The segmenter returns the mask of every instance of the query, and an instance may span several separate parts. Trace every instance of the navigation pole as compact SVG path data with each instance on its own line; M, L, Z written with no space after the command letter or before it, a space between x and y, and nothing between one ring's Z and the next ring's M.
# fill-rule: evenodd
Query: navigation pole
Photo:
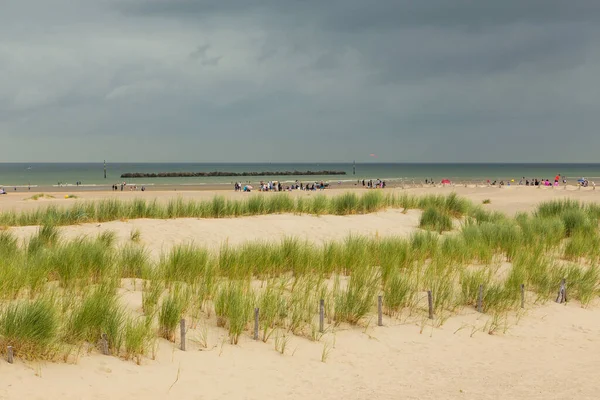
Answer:
M356 173L356 164L354 159L353 164L353 175L357 174Z
M107 177L106 168L106 162L104 159L104 179L108 178Z

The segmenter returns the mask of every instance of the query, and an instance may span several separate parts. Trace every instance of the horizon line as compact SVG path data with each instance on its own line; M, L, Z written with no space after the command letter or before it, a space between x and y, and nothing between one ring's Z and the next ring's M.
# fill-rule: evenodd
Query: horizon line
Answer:
M102 165L106 162L106 165L115 164L215 164L219 165L252 164L266 165L270 164L279 165L291 165L296 164L300 165L319 164L346 164L351 165L355 163L371 165L384 164L413 165L600 165L600 162L504 162L467 162L463 161L459 162L444 161L426 162L399 162L383 161L377 162L371 161L365 162L352 160L345 162L338 161L334 162L330 161L284 161L270 162L248 161L234 161L230 162L226 161L212 162L186 161L103 161L37 161L33 162L27 161L22 161L0 162L0 165L15 164L26 164L30 165L43 164L97 164Z

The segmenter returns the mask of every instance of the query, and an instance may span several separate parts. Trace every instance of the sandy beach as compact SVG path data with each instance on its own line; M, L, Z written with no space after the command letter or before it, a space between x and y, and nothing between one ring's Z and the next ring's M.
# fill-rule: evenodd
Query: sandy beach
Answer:
M426 320L384 317L384 326L378 328L373 320L327 333L317 342L291 335L284 355L276 351L272 342L253 341L248 330L243 334L238 345L228 344L226 330L216 327L214 315L189 327L187 352L178 349L178 344L159 339L155 357L144 358L140 364L98 354L82 354L77 361L65 364L16 361L13 365L0 360L0 399L252 399L275 398L302 399L390 399L394 398L417 399L593 399L598 397L595 379L600 351L600 308L596 300L586 309L576 302L533 304L534 298L528 294L526 309L491 331L490 316L465 308L438 328ZM115 231L118 243L126 243L132 230L139 230L142 244L148 248L153 259L176 244L192 242L216 251L224 243L239 245L249 241L278 241L285 237L295 237L317 244L332 240L342 240L350 234L370 236L407 236L418 230L420 211L390 209L379 213L347 216L269 215L231 219L130 220L62 227L61 232L66 239L96 235L105 230ZM586 188L483 187L389 188L391 192L421 194L454 192L478 204L490 199L484 207L511 215L532 211L539 202L567 197L587 202L600 201L600 192ZM0 197L0 211L22 211L50 205L67 206L73 202L109 198L129 199L143 197L165 201L180 196L186 199L210 199L216 194L240 199L249 194L230 191L172 191L159 192L80 192L77 199L64 199L64 193L48 193L53 199L26 200L35 193L11 193ZM123 301L134 311L141 307L141 290L125 284L120 290ZM36 232L36 227L8 228L23 240ZM323 191L328 197L343 193L346 188ZM292 196L313 196L314 193L294 191ZM321 362L324 349L330 353L325 362Z

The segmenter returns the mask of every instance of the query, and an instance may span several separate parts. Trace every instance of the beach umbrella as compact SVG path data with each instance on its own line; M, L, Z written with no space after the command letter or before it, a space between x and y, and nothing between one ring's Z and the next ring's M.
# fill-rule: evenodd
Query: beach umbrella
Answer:
M452 182L448 179L444 179L440 182L443 184L449 184Z

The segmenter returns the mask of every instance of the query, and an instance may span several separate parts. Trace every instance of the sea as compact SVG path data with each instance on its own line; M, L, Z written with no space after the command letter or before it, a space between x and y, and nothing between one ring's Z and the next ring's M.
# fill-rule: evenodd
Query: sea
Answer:
M292 182L296 180L303 182L350 182L362 180L379 179L389 181L421 182L427 180L439 181L443 179L464 182L475 182L519 180L523 177L552 180L558 174L572 182L583 177L591 181L600 179L600 164L513 163L508 164L458 163L277 163L121 163L111 162L106 164L106 179L104 175L105 164L100 163L0 163L0 187L73 186L79 181L81 186L100 190L125 181L129 184L152 186L176 186L229 185L236 181L254 183L261 181L277 180L284 182ZM194 172L231 172L294 171L321 171L324 170L345 171L346 175L324 176L313 175L302 176L218 177L188 177L123 179L120 174L127 173Z

